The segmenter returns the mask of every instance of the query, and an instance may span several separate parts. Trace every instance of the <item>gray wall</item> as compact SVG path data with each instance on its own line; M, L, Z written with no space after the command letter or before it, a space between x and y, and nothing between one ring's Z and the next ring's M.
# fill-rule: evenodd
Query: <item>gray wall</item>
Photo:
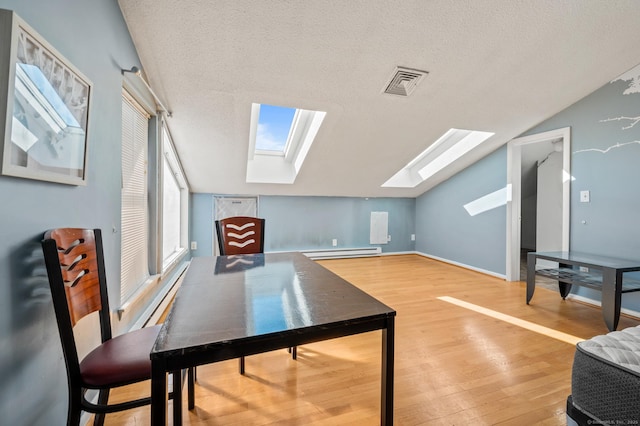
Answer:
M640 117L640 93L629 90L632 80L617 80L608 84L526 133L533 134L564 127L571 126L571 172L572 176L571 195L570 250L640 260L640 222L638 218L640 207L640 123L634 125L634 119L616 120L621 117ZM640 312L640 293L623 295L622 306ZM580 294L600 301L600 293L583 288L573 288ZM591 202L582 204L579 200L579 193L583 190L590 190ZM638 78L640 69L633 74Z
M116 0L0 0L0 8L14 10L94 83L93 96L89 120L88 163L88 185L80 187L0 176L0 291L0 376L4 380L0 395L0 423L10 425L62 425L66 418L66 376L39 243L45 230L63 226L103 228L107 272L112 300L119 300L120 252L120 234L111 232L113 227L119 231L120 217L120 165L122 69L140 64ZM115 327L127 327L116 322Z
M370 212L375 211L389 211L389 233L392 241L381 245L383 252L398 252L414 250L414 243L411 239L411 235L414 231L415 211L415 200L404 198L370 198L332 197L300 197L267 196L259 198L259 214L266 219L269 227L265 239L265 250L280 251L294 249L313 249L332 248L332 239L338 239L338 248L369 247L370 225Z
M266 219L265 251L277 251L332 248L332 239L338 239L338 248L369 247L370 212L375 211L389 211L389 232L392 240L387 244L381 245L383 252L401 252L414 250L414 242L410 239L414 232L415 214L415 199L405 198L371 198L333 197L275 196L259 196L259 216ZM213 194L192 194L193 209L191 241L198 241L198 250L192 251L192 256L204 256L212 254L213 234Z
M417 198L416 205L416 251L504 276L506 269L506 207L503 205L471 217L463 206L472 201L506 187L506 147L503 147Z
M191 193L190 228L190 242L197 242L197 250L191 250L191 255L195 257L204 256L212 256L213 254L214 211L214 197L212 194L200 193Z

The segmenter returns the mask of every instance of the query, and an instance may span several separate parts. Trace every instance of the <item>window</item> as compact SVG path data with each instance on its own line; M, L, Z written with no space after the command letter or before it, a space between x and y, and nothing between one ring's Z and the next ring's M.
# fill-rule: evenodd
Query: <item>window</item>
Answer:
M174 149L172 141L166 126L163 122L162 131L162 143L163 151L162 160L163 164L162 169L162 265L163 271L172 265L173 261L186 251L188 225L187 221L188 215L187 211L188 205L188 191L185 177Z
M121 225L121 302L126 301L141 287L149 277L148 257L149 235L147 188L148 132L149 116L141 106L127 93L123 91L122 114L122 162Z
M464 130L451 128L437 140L382 185L382 187L401 187L412 188L423 182L434 175L441 170L475 148L490 137L495 133L469 130Z
M156 107L136 91L128 92L125 85L122 103L122 185L121 226L121 280L119 312L123 312L147 291L151 291L171 279L172 273L187 253L188 229L188 185L173 144L169 130L161 114L155 115L148 113ZM135 98L131 94L140 95L139 101Z
M255 145L255 153L264 154L274 153L284 155L287 145L288 140L290 140L290 133L296 112L296 108L280 107L265 104L260 106L260 110Z
M253 103L251 114L250 141L249 146L246 181L250 183L269 183L292 184L297 176L325 117L327 112L307 110Z

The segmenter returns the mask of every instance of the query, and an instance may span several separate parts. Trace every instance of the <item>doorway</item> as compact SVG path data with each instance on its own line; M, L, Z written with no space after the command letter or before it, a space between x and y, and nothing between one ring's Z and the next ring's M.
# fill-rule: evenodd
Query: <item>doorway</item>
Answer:
M567 251L569 247L570 187L570 129L568 127L514 139L507 144L507 186L511 188L511 196L507 204L507 220L506 275L507 281L520 281L522 247L542 251ZM531 190L531 183L527 182L531 175L536 176L533 194ZM532 216L532 203L538 213ZM531 220L536 222L532 227Z

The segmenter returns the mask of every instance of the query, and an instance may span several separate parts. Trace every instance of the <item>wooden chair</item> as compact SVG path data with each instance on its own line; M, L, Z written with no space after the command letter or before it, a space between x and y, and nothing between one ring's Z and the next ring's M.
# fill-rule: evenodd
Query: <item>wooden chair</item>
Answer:
M236 216L215 221L219 247L221 255L252 254L264 252L264 235L265 219L243 216Z
M264 253L264 237L265 219L243 216L236 216L215 221L216 230L220 253L222 256L234 255ZM245 358L241 356L239 369L242 375L245 371ZM297 359L297 347L289 348L293 359Z
M150 404L150 397L108 405L109 389L151 379L150 352L160 329L160 325L141 329L118 336L112 337L101 233L99 229L60 228L46 232L42 244L56 318L66 365L69 396L67 425L79 425L82 410L96 414L94 424L103 425L105 414ZM73 329L79 320L95 311L99 311L101 339L102 343L79 361ZM174 417L181 414L181 382L174 372ZM90 389L98 390L97 404L87 400L85 393Z

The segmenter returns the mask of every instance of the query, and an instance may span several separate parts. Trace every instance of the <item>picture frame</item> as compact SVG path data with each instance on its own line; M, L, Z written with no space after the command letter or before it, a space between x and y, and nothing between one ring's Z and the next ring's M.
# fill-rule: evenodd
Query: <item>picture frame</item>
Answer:
M0 9L0 133L3 137L2 160L2 175L47 181L73 185L86 185L87 167L88 123L93 85L88 79L51 45L13 11Z

